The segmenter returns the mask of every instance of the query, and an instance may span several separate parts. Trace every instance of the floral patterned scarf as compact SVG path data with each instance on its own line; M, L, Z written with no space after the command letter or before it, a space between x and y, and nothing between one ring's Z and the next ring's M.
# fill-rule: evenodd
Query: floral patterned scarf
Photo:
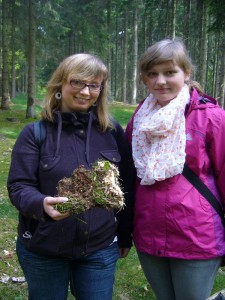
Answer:
M190 97L188 85L184 85L177 97L172 100L166 106L162 107L157 103L157 99L151 94L146 98L143 104L134 117L132 145L134 161L138 176L141 180L141 185L151 185L155 183L155 181L161 181L176 175L182 173L185 160L185 147L186 143L185 126L185 118L184 113L186 105L189 101Z

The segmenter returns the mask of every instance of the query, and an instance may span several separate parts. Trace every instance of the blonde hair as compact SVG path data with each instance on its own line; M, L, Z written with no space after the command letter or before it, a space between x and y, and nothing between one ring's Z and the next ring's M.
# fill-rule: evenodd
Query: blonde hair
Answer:
M100 125L101 129L105 131L107 127L112 127L109 116L107 108L108 77L108 71L106 66L99 57L90 54L82 53L78 53L70 56L64 59L59 65L52 75L48 83L44 102L42 114L42 118L51 122L54 122L53 113L55 111L60 110L61 105L59 101L55 98L55 94L61 91L62 85L66 83L72 76L76 76L76 79L84 80L92 80L99 76L103 76L103 83L102 81L103 88L100 92L99 96L96 103L96 110Z
M146 76L150 68L155 65L170 61L176 63L184 72L186 74L190 76L192 75L194 70L194 66L192 63L191 59L188 54L187 50L183 42L179 39L172 40L170 39L165 39L156 43L147 49L140 59L139 64L140 79L144 82ZM188 84L190 89L194 87L201 93L203 93L203 90L201 86L197 81L189 80Z

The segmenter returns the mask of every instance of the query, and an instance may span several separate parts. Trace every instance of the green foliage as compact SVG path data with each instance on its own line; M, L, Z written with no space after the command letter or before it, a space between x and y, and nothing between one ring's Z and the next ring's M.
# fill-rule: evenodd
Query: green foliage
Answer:
M53 1L35 1L36 39L35 43L36 53L36 64L35 68L36 88L45 86L51 75L60 62L67 56L75 53L82 52L94 53L100 56L110 69L111 99L131 102L135 84L133 76L135 67L134 60L134 7L138 8L137 28L138 44L138 58L145 51L148 46L161 39L175 35L182 38L186 44L197 70L199 66L199 59L202 55L201 51L203 41L201 34L203 30L202 26L203 12L200 8L204 2L209 22L206 26L208 31L208 39L206 89L208 93L217 98L219 95L212 83L217 81L220 86L222 82L216 78L218 71L216 66L221 67L224 74L222 63L223 59L216 55L222 53L224 48L222 37L225 27L225 0L208 0L198 1L194 0L186 1L180 0L176 1L176 8L174 12L171 0L146 0L142 1L114 0L107 1L99 0L87 0L83 1L73 0L57 0ZM27 85L28 58L28 26L24 26L28 21L28 8L27 1L8 1L9 11L8 9L7 28L8 56L9 88L15 80L17 90L24 91ZM137 102L144 91L137 81ZM214 80L210 79L208 72L211 68ZM15 77L10 71L15 68ZM171 31L175 23L175 32ZM221 38L218 38L217 33L221 33ZM124 88L123 82L126 82L126 88ZM122 94L126 89L126 95ZM194 79L199 81L198 77Z
M225 27L225 4L224 0L216 0L218 1L210 0L204 0L204 2L208 5L209 9L209 13L212 18L213 16L213 21L211 25L209 27L209 31L212 31L224 33Z

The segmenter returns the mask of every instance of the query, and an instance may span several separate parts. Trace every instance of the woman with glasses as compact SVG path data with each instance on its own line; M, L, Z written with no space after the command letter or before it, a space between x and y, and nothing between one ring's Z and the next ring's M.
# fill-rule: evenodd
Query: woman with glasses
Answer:
M29 299L36 300L67 300L68 285L76 299L89 300L112 300L115 266L119 257L126 257L131 246L132 210L132 198L133 176L132 157L123 130L120 125L109 117L106 104L108 73L105 64L97 57L93 55L80 53L66 58L56 69L47 85L47 89L42 116L45 132L45 139L40 143L35 142L34 131L34 123L26 125L19 136L14 146L8 180L8 190L11 201L19 211L19 219L17 249L17 254L28 284ZM81 165L88 169L99 159L109 161L118 167L126 202L125 210L117 211L95 207L75 216L70 216L68 212L61 213L55 208L56 204L68 201L63 195L57 196L57 185L60 179L70 177L74 170Z

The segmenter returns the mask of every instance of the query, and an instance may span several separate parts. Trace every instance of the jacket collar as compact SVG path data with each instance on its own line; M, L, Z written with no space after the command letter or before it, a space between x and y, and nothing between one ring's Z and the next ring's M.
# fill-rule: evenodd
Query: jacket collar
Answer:
M72 125L78 127L82 127L80 126L87 128L86 133L85 151L86 155L86 159L89 166L90 166L90 143L91 129L94 123L94 122L98 122L98 118L93 109L86 113L75 112L77 113L65 113L60 111L56 111L54 114L54 118L55 122L57 125L57 137L56 146L55 157L59 157L60 144L62 129L71 124Z
M80 126L82 125L86 127L88 124L90 117L91 114L92 116L92 121L97 121L98 119L96 113L95 114L94 110L91 110L87 112L64 112L58 111L54 112L54 121L57 123L61 122L63 127L64 126L69 125Z

